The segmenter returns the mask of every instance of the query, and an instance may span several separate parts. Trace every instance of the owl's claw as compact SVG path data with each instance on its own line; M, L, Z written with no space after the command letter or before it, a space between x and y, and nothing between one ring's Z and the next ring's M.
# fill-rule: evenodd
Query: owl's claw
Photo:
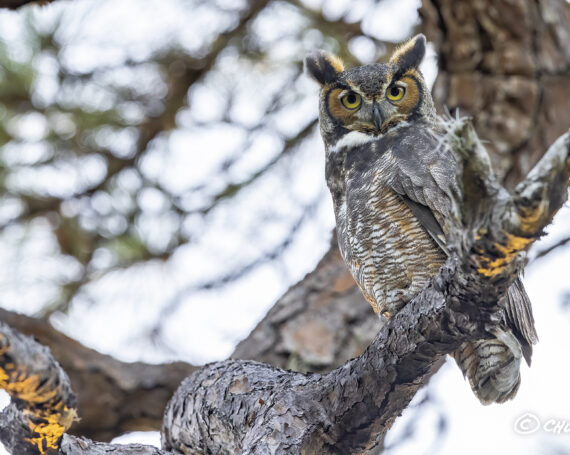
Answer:
M400 289L390 292L390 299L386 299L391 303L379 305L379 312L383 317L387 319L391 317L395 314L399 312L402 308L414 298L417 293L412 290L408 289Z

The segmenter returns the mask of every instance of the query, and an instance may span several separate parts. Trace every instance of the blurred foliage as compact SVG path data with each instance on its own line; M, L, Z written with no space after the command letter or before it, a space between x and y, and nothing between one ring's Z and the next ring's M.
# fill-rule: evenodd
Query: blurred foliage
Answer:
M4 247L0 285L3 290L3 304L17 308L21 302L35 302L20 309L45 317L69 310L77 299L93 303L105 298L96 285L107 286L106 276L147 264L169 264L166 274L177 269L176 286L163 294L163 314L174 312L188 294L222 286L266 263L280 263L299 232L314 221L322 207L328 210L316 131L316 87L302 76L302 58L309 49L325 48L340 54L348 63L379 58L391 44L380 41L366 24L379 6L374 1L337 2L269 1L169 1L155 7L157 29L163 19L167 30L125 45L113 41L119 21L106 22L104 2L77 1L72 3L58 2L49 8L22 10L0 19L11 27L0 27L0 182L3 188L0 204L0 241ZM185 11L177 29L170 29L175 11Z

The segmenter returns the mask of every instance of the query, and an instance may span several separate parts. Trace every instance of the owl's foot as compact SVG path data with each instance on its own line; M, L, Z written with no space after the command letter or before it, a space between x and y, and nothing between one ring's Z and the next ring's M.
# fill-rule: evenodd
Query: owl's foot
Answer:
M407 289L399 289L392 291L388 295L383 297L383 303L379 307L379 314L383 317L387 319L391 317L395 314L399 312L402 308L414 298L417 293L417 290L413 290L409 288Z

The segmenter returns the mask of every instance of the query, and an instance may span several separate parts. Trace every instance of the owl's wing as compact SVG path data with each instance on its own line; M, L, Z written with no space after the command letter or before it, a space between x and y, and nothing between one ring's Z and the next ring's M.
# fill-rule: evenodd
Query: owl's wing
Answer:
M519 276L507 290L507 294L502 303L506 312L506 319L514 324L515 329L514 334L521 343L522 353L528 365L530 366L532 353L532 345L538 343L538 336L534 324L531 303L520 277Z
M413 153L409 153L411 148L406 149L407 141L403 139L401 148L395 147L391 150L394 157L390 185L400 196L426 231L448 256L448 252L443 220L450 215L451 205L451 195L458 191L456 179L456 161L451 152L444 147L438 147L438 140L434 135L428 132L416 131L413 143ZM538 339L535 329L530 301L519 278L510 287L505 298L502 302L509 325L514 328L515 336L519 339L524 357L529 365L532 352L532 346Z
M419 128L406 134L399 144L394 144L390 149L392 156L388 183L393 190L398 193L417 219L444 252L448 254L444 221L449 216L451 209L451 196L459 192L456 179L456 160L450 150L443 146L439 146L438 139L430 130Z
M446 244L446 238L442 228L431 210L426 206L414 201L405 195L401 195L402 199L411 210L413 214L419 221L422 226L430 235L441 249L449 256L449 251Z
M506 312L506 317L510 324L516 337L520 343L523 355L528 365L531 366L532 346L539 340L534 325L534 319L532 313L531 304L520 278L517 278L514 283L510 286L505 297L502 302ZM430 235L444 252L449 255L444 234L442 228L429 208L412 200L403 194L402 199L411 210L422 226Z

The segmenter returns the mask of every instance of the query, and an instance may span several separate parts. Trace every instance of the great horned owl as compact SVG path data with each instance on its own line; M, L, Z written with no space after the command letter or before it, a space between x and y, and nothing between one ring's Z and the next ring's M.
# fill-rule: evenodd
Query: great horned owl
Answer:
M320 84L320 127L326 150L326 179L333 199L340 250L355 280L373 309L385 317L395 314L419 292L438 271L447 258L445 219L451 212L451 194L458 191L456 179L456 161L452 153L437 138L441 135L432 98L418 67L424 56L426 43L424 35L417 35L398 49L386 64L378 63L345 70L342 63L336 56L318 50L305 58L305 71ZM501 303L509 331L497 333L496 338L464 343L453 355L475 394L483 404L508 400L515 395L520 383L519 367L522 355L530 365L532 346L537 340L529 299L519 278L510 288Z

